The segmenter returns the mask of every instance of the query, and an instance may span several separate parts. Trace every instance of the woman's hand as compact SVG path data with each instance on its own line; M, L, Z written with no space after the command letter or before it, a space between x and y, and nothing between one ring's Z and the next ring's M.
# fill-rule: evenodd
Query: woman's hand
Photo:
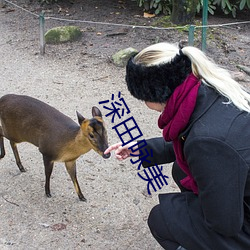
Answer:
M118 160L123 160L129 157L132 152L134 155L139 154L139 151L134 151L139 147L137 146L133 146L137 144L137 142L133 142L129 143L124 146L123 147L121 142L118 143L114 144L110 146L110 147L105 150L104 154L107 154L114 150L115 150L115 155ZM132 150L128 148L133 147L133 152L132 151Z

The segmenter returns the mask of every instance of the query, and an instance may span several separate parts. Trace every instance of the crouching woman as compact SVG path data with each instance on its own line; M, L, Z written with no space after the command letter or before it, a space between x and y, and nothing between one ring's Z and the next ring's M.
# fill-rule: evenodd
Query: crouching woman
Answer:
M129 60L126 69L126 81L128 89L134 97L145 102L148 108L161 112L157 125L162 129L163 134L162 138L147 139L147 150L153 150L153 156L149 159L153 165L173 162L172 172L173 178L181 190L177 193L159 194L159 204L152 209L149 215L148 224L152 234L163 248L171 250L179 249L198 250L250 250L250 105L250 94L233 80L228 72L216 64L197 48L188 46L180 49L175 45L167 43L160 43L147 47ZM105 153L115 150L116 157L120 160L126 159L131 153L130 147L137 142L123 146L119 143L112 145ZM147 167L151 165L144 161L142 166Z

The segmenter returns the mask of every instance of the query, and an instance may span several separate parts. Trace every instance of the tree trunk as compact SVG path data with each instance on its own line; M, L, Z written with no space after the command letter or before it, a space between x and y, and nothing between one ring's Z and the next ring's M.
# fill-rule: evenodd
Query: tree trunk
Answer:
M198 3L198 0L173 0L173 4L171 16L171 22L175 24L180 25L192 24L194 21L195 16L196 12L196 8Z

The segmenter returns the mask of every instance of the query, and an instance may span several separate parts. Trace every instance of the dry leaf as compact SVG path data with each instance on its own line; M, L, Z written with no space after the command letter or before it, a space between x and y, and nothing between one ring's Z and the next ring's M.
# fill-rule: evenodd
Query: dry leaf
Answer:
M60 231L66 229L66 224L60 223L56 224L55 224L52 226L51 227L53 231Z
M155 17L155 14L152 14L144 12L144 13L143 17L146 18L151 18Z

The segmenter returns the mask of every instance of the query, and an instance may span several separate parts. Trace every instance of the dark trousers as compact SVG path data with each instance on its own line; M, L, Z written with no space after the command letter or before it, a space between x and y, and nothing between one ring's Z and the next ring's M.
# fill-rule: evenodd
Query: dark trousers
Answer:
M164 221L163 217L160 210L160 205L156 205L151 211L148 218L148 225L152 234L154 237L163 248L169 250L176 250L180 245L175 240L173 234L172 236L168 228L168 227ZM186 177L185 173L181 170L176 161L173 165L172 171L172 175L174 180L182 192L189 191L180 185L180 180Z

